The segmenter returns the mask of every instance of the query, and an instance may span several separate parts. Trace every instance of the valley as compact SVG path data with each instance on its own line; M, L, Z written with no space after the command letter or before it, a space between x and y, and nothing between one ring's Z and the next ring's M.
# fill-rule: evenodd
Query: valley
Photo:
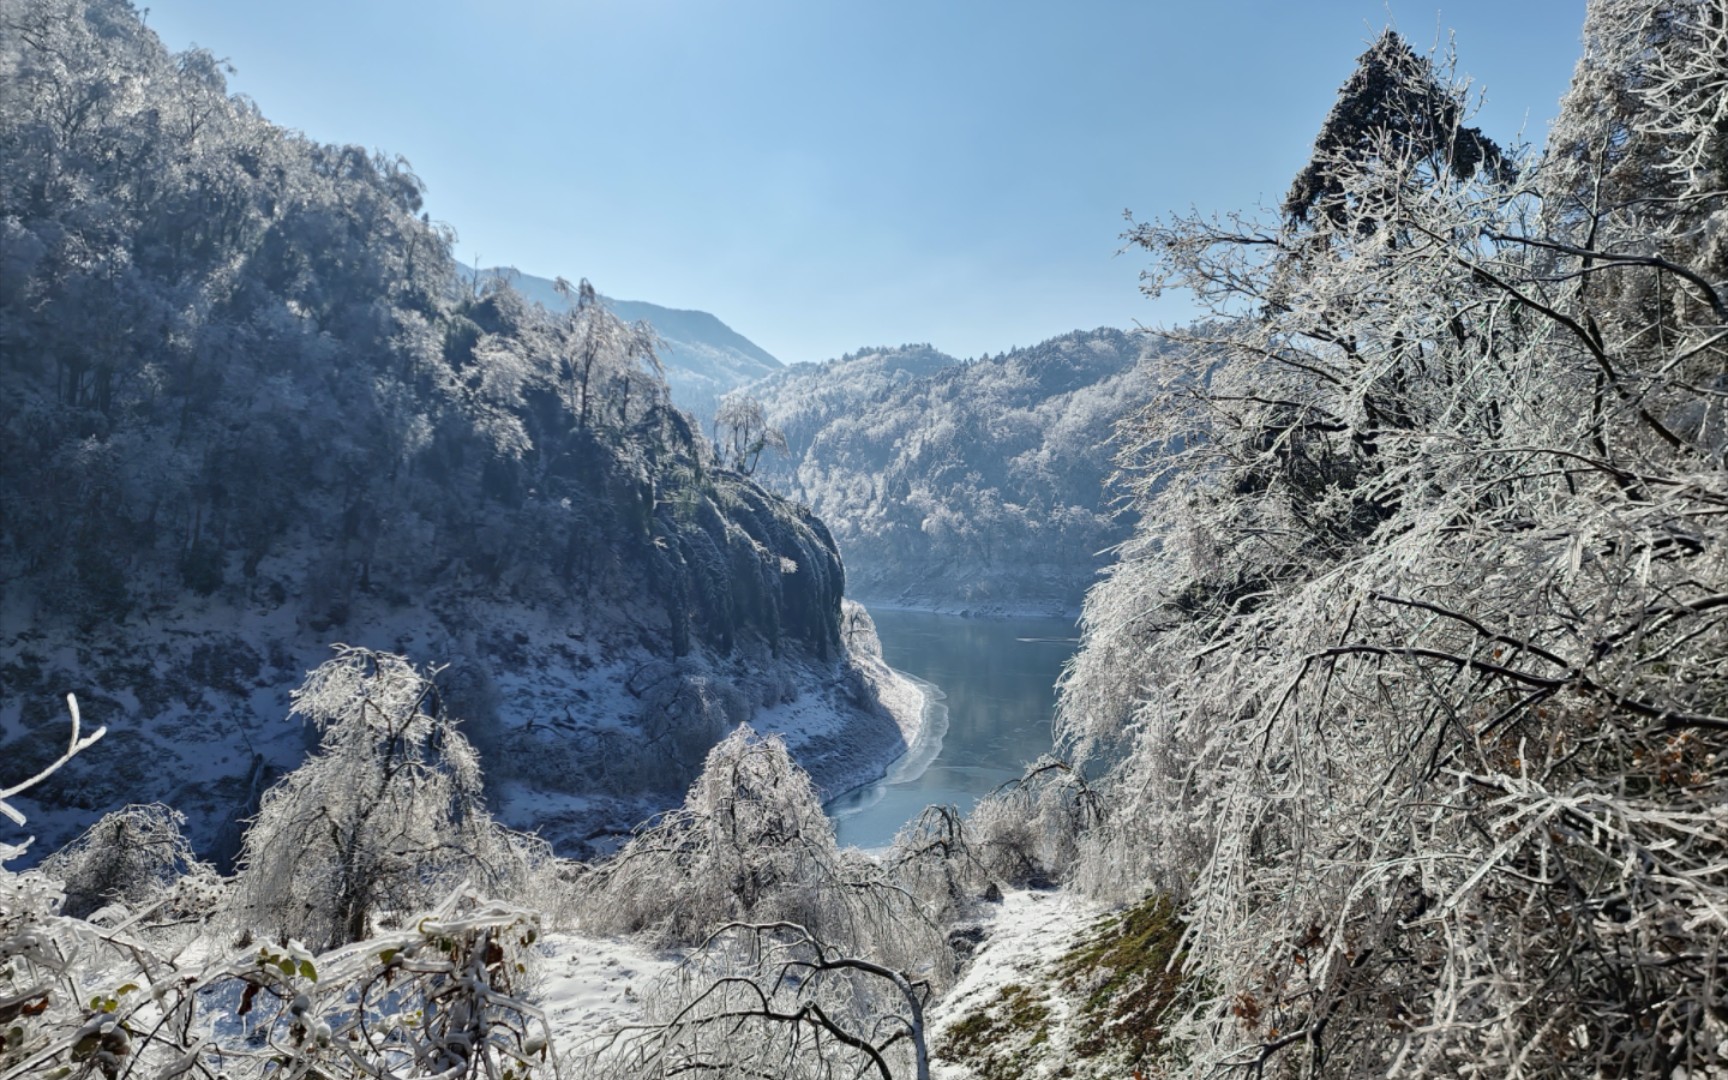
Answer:
M1587 0L1581 30L1552 11L1459 0L1524 76L1573 65L1554 119L1529 142L1460 66L1467 50L1407 39L1384 4L1263 5L1252 20L1198 6L808 5L783 13L689 4L288 8L165 0L160 26L130 0L0 0L0 1080L860 1080L1728 1077L1728 420L1728 19L1719 0ZM463 263L446 206L539 272ZM1145 265L1115 276L1143 308L1117 308L1095 266L1114 246ZM261 80L185 36L192 26L256 50ZM1384 29L1338 54L1337 15ZM1121 199L1144 189L1158 205L1113 227Z

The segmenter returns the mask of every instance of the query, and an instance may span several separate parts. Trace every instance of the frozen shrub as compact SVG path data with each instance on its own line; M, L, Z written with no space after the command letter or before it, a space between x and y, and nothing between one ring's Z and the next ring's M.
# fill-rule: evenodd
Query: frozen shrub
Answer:
M507 872L513 854L481 802L481 774L477 754L438 703L431 679L398 656L339 645L337 656L312 672L293 696L295 713L310 721L321 737L318 751L266 793L243 845L233 911L239 929L323 947L368 937L375 916L386 909L404 912L425 905L463 879L473 877L487 884Z
M711 750L704 768L682 805L636 834L617 856L591 870L581 884L580 912L586 929L606 933L648 933L661 944L696 944L716 927L731 922L791 921L839 947L914 971L946 973L945 946L936 921L871 858L837 849L832 828L809 777L794 763L778 737L760 738L743 726Z
M662 942L698 942L712 926L735 919L798 918L810 913L813 891L834 878L839 858L832 831L810 778L795 766L779 738L758 739L748 727L741 727L713 749L683 805L636 835L614 859L596 869L585 882L585 922L594 929L626 934L651 929Z
M426 911L414 911L402 929L315 955L296 945L262 944L205 977L213 1006L246 1017L251 1039L226 1039L200 1055L211 1075L300 1077L363 1076L397 1080L556 1076L545 1015L527 1001L540 927L538 914L460 888Z
M1065 879L1075 864L1082 837L1103 819L1103 801L1079 772L1064 761L1047 757L1031 766L1022 777L1007 784L978 803L966 822L971 849L993 879L1016 885L1051 886Z
M196 895L211 893L218 885L213 867L198 860L180 829L185 816L161 804L130 805L106 815L82 835L42 862L42 871L59 882L65 894L63 914L84 919L106 906L118 904L131 911L176 899L177 888L180 901L196 905ZM182 884L184 879L197 878L203 887L195 890Z

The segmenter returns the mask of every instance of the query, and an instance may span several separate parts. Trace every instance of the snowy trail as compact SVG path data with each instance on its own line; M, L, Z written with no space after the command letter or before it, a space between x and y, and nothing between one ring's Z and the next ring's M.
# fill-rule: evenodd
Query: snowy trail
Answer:
M677 966L682 957L675 953L650 949L626 939L588 936L570 932L548 933L542 941L546 954L539 965L536 999L546 1015L558 1052L581 1055L584 1042L623 1026L640 1023L645 1019L644 998L649 994L652 984Z

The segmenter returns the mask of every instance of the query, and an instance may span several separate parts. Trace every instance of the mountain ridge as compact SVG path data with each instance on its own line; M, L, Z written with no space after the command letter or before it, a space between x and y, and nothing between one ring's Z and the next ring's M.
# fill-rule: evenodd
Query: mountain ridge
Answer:
M1147 379L1139 363L1149 350L1145 337L1113 328L1075 331L998 355L961 361L926 344L860 350L822 363L793 365L740 390L763 401L766 420L784 434L788 452L763 458L756 475L773 490L807 504L828 523L846 560L850 595L875 604L975 614L1074 614L1083 594L1130 527L1110 510L1104 483L1114 468L1111 440L1115 423L1143 397Z
M618 317L630 322L644 321L652 325L662 344L657 349L675 404L695 414L705 429L711 423L720 396L745 384L783 369L785 364L710 312L697 309L672 308L642 300L623 300L602 296L601 301ZM570 302L558 289L554 280L526 273L514 267L495 266L477 269L458 262L458 277L477 291L492 282L506 282L525 297L556 313L567 310Z
M449 234L422 214L424 186L400 157L322 142L270 122L250 100L229 95L221 66L199 50L172 56L127 4L105 2L72 18L43 6L32 35L0 34L0 214L0 760L27 776L55 760L66 692L109 734L26 800L46 850L125 801L165 800L184 813L199 849L221 859L272 777L296 767L309 749L288 692L336 641L436 666L439 697L477 745L511 824L536 827L573 854L601 829L625 827L677 800L713 745L741 722L772 726L823 787L836 791L869 779L906 747L906 733L876 691L891 675L872 654L868 623L844 614L844 574L829 530L806 511L722 466L641 354L639 336L605 305L552 313L515 288L463 289ZM765 364L724 336L713 342L716 385ZM63 92L91 104L74 131L43 119ZM54 190L84 191L88 199L42 199ZM674 329L719 325L685 317Z

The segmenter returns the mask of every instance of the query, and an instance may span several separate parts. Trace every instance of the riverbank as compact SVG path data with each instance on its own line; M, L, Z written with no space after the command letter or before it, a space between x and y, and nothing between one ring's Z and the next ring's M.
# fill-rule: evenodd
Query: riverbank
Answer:
M917 684L887 664L879 655L855 652L851 661L859 682L848 695L808 694L758 711L749 724L761 735L779 735L799 764L810 776L825 802L883 779L895 765L918 746L924 731L925 693Z
M874 621L885 662L925 689L925 728L907 756L892 766L883 779L826 804L841 843L871 850L890 844L896 832L930 805L948 805L966 814L981 797L1021 774L1026 764L1051 751L1055 684L1075 645L1073 624L1065 619L971 618L881 608Z
M917 782L942 753L949 724L949 710L943 690L935 684L895 669L895 674L915 687L922 696L920 727L904 754L892 761L881 775L859 786L825 799L824 808L834 825L842 843L848 843L852 830L848 822L862 814L869 814L882 802L889 790ZM886 850L887 841L878 836L870 851Z

